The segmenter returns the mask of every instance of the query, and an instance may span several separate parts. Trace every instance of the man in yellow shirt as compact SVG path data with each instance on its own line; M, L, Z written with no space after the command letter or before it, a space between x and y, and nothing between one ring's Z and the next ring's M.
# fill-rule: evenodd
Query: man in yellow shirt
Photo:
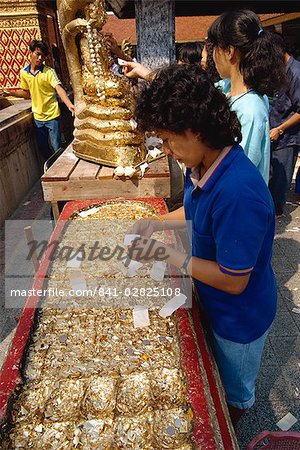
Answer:
M61 147L60 120L60 110L57 98L57 94L66 105L74 116L74 107L56 74L55 70L43 64L48 54L48 49L45 43L41 41L33 40L29 46L30 54L30 64L20 71L20 88L9 92L4 91L4 94L27 99L31 98L32 102L32 110L37 130L37 139L40 152L46 160L57 150ZM49 138L50 139L52 150L49 145Z

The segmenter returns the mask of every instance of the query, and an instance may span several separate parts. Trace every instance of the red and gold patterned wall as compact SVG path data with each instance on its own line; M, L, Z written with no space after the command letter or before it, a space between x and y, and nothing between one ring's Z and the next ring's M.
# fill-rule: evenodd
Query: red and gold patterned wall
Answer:
M56 6L54 1L32 0L0 0L0 88L16 88L19 84L19 73L22 68L28 64L29 51L28 46L33 39L43 39L47 44L50 51L49 57L47 62L50 66L55 67L64 84L68 81L68 75L66 67L64 51L59 35L55 10ZM52 49L54 45L58 49L59 57L59 61L53 59Z

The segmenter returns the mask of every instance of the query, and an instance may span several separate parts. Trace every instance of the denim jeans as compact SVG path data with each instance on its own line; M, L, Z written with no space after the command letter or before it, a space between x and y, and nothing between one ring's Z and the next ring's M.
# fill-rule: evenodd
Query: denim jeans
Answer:
M291 146L284 148L276 149L276 143L273 143L271 147L271 167L269 187L275 206L276 215L279 215L283 214L283 209L287 199L287 195L290 187L295 166L300 146Z
M247 344L236 343L225 339L213 332L213 341L215 356L226 395L226 400L228 404L240 409L248 409L255 403L255 383L260 367L263 350L269 330L269 328L262 336L254 341Z
M37 128L37 136L38 148L42 155L46 160L56 151L61 147L60 119L60 116L56 118L48 121L44 121L34 120ZM50 138L51 148L49 145L49 140Z

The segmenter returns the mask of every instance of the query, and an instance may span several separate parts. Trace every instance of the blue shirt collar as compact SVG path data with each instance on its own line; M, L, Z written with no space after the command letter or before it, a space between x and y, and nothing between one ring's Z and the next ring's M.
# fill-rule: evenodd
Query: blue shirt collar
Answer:
M39 72L43 72L43 70L45 66L43 63L38 70L37 74L33 75L30 71L31 64L30 66L30 64L24 68L24 70L32 75L32 76L36 76Z
M204 175L199 181L195 183L195 180L197 180L197 171L199 175L199 168L195 168L191 170L190 177L195 187L199 187L201 190L208 191L213 188L215 184L220 177L235 158L239 152L244 150L238 145L231 146L233 147L228 146L223 149L218 157L210 167Z

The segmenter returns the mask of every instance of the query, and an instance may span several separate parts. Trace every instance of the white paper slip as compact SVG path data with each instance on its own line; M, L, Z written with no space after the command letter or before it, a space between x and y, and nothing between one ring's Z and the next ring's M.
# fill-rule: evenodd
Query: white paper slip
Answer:
M149 164L145 163L144 163L140 165L141 175L144 176L146 170L149 166Z
M76 291L80 291L87 290L87 287L85 278L83 274L80 270L75 270L71 272L70 273L70 281L72 289L76 292Z
M137 122L132 118L131 117L130 122L131 127L133 130L137 129Z
M119 66L124 66L126 63L126 61L120 58L118 58L118 61L117 59Z
M292 309L292 313L293 312L297 314L300 314L300 308L295 307Z
M128 268L128 272L136 274L137 270L141 268L142 266L143 268L143 263L139 262L140 261L131 260L129 264L127 270Z
M89 216L90 215L95 214L98 210L99 212L99 208L95 207L85 211L81 211L79 214L80 217L85 218Z
M135 239L139 239L140 237L140 235L138 234L126 234L124 237L124 245L129 246L130 246Z
M167 302L161 309L159 312L159 315L164 318L165 318L171 315L179 308L184 304L187 298L185 294L178 294L180 295L174 297Z
M76 269L80 268L83 257L83 253L79 251L75 258L75 256L76 252L73 256L71 253L70 258L67 263L67 268L72 268Z
M166 262L162 261L155 261L152 266L150 272L150 276L153 280L158 281L163 281L165 273L166 268L167 266Z
M295 416L294 417L291 413L287 413L285 416L276 423L277 427L281 429L282 431L286 431L288 430L298 421Z
M160 149L159 151L159 149L155 147L153 150L148 150L149 155L153 158L155 158L161 154L162 153Z
M133 315L134 327L136 328L140 328L145 327L150 325L149 314L148 308L145 306L135 305L133 311Z
M127 277L134 277L136 274L137 270L143 267L143 263L133 260L130 260L130 262L128 266L126 268L123 264L122 271L122 273Z

